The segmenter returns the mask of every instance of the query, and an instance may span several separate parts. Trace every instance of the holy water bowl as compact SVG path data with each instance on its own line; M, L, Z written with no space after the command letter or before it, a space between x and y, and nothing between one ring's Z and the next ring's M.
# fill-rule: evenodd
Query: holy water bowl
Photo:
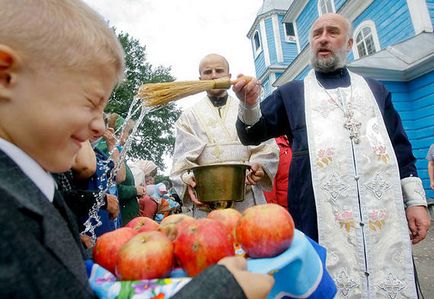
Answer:
M246 187L245 182L246 172L250 167L249 165L240 163L232 163L228 164L213 164L197 166L190 169L189 172L192 171L194 175L196 183L195 189L197 194L197 197L200 201L208 203L217 202L226 202L243 201L245 198L245 191Z

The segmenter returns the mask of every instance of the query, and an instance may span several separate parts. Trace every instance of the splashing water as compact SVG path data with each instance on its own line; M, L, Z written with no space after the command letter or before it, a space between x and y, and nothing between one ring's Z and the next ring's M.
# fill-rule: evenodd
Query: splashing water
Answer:
M96 200L89 212L89 216L84 225L84 230L80 233L89 235L94 246L96 238L95 229L101 225L102 223L98 214L99 210L105 203L104 199L110 188L114 183L113 181L122 164L123 164L134 139L135 133L146 115L161 108L163 106L149 107L144 106L142 101L138 98L134 98L131 104L127 115L123 124L115 133L121 133L116 136L122 136L124 130L128 129L127 125L130 119L140 111L140 114L120 153L118 161L115 165L111 172L107 162L105 164L103 173L101 177L101 181L107 181L106 188L101 187L104 184L99 184L99 190L97 195L95 195ZM108 157L112 156L113 151L111 151Z

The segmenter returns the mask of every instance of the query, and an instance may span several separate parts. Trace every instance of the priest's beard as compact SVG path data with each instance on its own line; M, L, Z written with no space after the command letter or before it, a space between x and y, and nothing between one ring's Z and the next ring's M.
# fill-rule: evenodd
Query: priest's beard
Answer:
M337 69L344 67L346 63L347 52L345 48L342 48L328 57L321 57L319 58L315 56L315 52L311 54L311 64L313 68L317 71L326 73L334 71Z

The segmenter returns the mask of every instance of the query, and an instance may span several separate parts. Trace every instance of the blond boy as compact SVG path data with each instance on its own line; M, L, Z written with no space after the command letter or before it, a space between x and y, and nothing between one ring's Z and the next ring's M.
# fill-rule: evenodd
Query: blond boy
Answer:
M122 75L124 66L123 51L113 32L101 17L80 1L47 1L0 0L0 195L0 221L1 225L0 266L0 298L86 298L94 296L88 283L77 231L71 213L59 196L55 196L55 184L48 172L63 172L70 168L82 143L94 135L103 133L104 125L102 116L103 110L114 86Z
M79 0L0 0L0 228L0 298L90 298L94 296L88 284L79 237L72 214L55 189L55 184L49 172L63 172L71 168L73 161L83 142L96 135L102 135L104 129L103 110L114 86L122 75L124 67L123 51L113 32L101 17ZM219 266L210 270L229 279L233 282L227 283L226 287L248 294L264 294L272 285L273 279L239 270L245 266L245 261L231 259L222 263L227 267ZM185 298L189 298L199 290L195 281L182 290ZM245 282L260 280L248 287ZM234 280L240 281L241 287Z

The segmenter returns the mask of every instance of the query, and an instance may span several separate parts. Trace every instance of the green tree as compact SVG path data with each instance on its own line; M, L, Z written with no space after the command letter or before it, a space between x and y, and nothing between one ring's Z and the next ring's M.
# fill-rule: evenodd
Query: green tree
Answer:
M139 41L128 34L121 32L118 37L125 51L126 67L125 78L121 84L114 90L106 109L106 112L115 112L126 117L132 101L140 86L145 83L168 82L174 81L176 79L170 74L171 68L160 66L154 68L146 59L145 47L141 45ZM165 154L172 155L175 141L174 132L174 123L178 118L181 112L175 104L171 103L151 112L145 116L134 137L133 143L128 152L128 157L133 158L151 160L159 166L159 169L164 169L164 165L163 158ZM133 119L138 119L138 114L134 114Z

